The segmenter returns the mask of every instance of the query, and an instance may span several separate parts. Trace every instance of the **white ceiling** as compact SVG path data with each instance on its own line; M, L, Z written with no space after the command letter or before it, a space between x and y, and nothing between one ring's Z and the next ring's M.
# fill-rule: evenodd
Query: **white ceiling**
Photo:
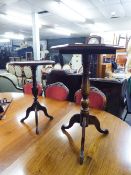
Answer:
M40 35L41 39L66 37L63 35L55 34L49 30L57 26L70 29L72 32L71 37L83 36L87 36L91 32L109 31L124 30L131 30L131 0L65 0L69 3L68 7L72 9L78 13L82 16L86 18L86 22L79 22L67 20L64 16L61 15L61 7L57 8L54 4L56 0L0 0L0 14L5 14L8 10L20 13L25 15L26 14L30 15L34 12L38 12L46 10L50 13L39 14L40 19L42 20L44 25L40 28ZM0 15L0 36L5 32L12 32L23 33L27 37L32 37L32 31L31 27L27 27L25 26L12 23L2 17L4 15ZM64 15L67 16L66 10ZM70 15L70 20L72 17Z

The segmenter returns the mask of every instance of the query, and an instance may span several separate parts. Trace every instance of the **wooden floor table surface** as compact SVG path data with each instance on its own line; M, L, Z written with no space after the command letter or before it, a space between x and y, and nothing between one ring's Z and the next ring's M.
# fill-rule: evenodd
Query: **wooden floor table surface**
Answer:
M39 97L39 102L47 107L48 113L54 117L53 121L48 120L40 110L39 115L39 127L40 135L35 135L35 121L34 112L31 113L27 120L25 120L25 124L23 124L19 121L25 116L26 109L32 104L33 100L31 95L25 95L18 93L0 93L0 98L6 97L13 100L4 117L0 122L0 175L74 175L131 175L131 127L120 119L104 111L94 109L90 109L90 113L97 116L100 122L102 127L109 130L109 134L105 136L99 133L93 125L86 128L85 153L85 160L83 165L79 165L79 155L81 139L81 128L78 123L64 133L61 130L61 124L67 124L72 115L80 112L80 106L67 101L58 101L42 97Z

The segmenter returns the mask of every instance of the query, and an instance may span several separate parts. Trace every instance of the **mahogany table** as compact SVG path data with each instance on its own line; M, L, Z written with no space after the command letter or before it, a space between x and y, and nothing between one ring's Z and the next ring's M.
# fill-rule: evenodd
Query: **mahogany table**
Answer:
M32 93L34 97L34 101L32 105L30 106L32 107L27 108L26 112L26 116L22 119L21 120L22 124L26 118L27 119L31 111L35 111L35 115L36 129L36 134L39 134L38 125L38 116L37 111L42 110L44 112L45 116L49 118L51 120L54 118L48 114L47 111L46 107L41 105L40 104L37 99L38 93L38 91L36 79L36 71L38 66L41 65L48 65L56 63L53 61L22 61L24 62L20 61L22 62L11 62L8 64L14 65L29 66L31 67L32 71L33 85L32 89Z
M88 107L89 102L88 98L90 86L89 77L89 71L90 55L93 54L114 54L116 53L116 49L120 49L120 48L113 46L101 44L102 45L97 45L93 44L89 45L81 44L73 44L75 45L56 46L52 47L52 49L58 49L60 54L82 54L82 58L83 72L81 90L82 88L82 98L83 96L81 103L81 110L80 114L75 114L70 120L68 126L66 126L62 125L62 130L68 129L72 127L74 123L80 123L80 125L82 128L82 137L81 141L80 158L80 164L83 164L84 156L84 151L85 133L85 128L92 124L95 125L96 128L100 133L107 134L109 133L107 129L103 130L104 129L101 129L99 120L96 117L89 114L89 105Z

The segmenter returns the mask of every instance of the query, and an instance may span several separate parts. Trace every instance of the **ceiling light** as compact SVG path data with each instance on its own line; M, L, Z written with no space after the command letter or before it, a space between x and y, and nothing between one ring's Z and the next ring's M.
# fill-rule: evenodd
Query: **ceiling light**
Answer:
M7 16L7 19L12 22L18 24L29 26L32 26L32 22L27 20L20 19L17 17L11 16Z
M16 34L12 32L5 32L5 35L4 33L3 37L11 39L15 39L24 40L24 35L20 34Z
M22 24L28 26L32 26L32 19L30 15L27 15L16 12L11 11L7 11L6 13L7 15L6 16L7 20L11 21L18 24Z
M1 40L0 38L0 43L3 43L10 42L10 39L8 39L2 38Z
M111 16L115 16L116 14L115 10L114 12L113 10L111 13Z
M11 11L7 11L6 13L7 15L16 17L20 19L22 19L31 20L31 16L29 15L22 14L17 12Z
M52 29L49 30L60 35L65 35L70 36L72 32L73 31L71 31L68 29L63 28L59 27L54 27L56 28Z
M14 23L18 25L21 25L31 27L32 25L32 19L31 15L27 15L16 12L11 11L7 11L6 14L1 14L1 17L5 18L5 19ZM43 22L39 21L39 27L41 27L42 23Z
M111 14L111 18L119 18L119 17L115 11L112 11Z
M106 24L102 23L97 23L93 24L88 24L88 28L93 32L97 32L95 31L100 32L110 31L111 29L109 25L105 23Z

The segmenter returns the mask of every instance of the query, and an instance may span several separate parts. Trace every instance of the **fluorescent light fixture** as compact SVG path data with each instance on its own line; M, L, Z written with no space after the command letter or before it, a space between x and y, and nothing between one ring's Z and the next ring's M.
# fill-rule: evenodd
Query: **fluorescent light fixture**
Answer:
M10 42L10 39L2 38L0 39L0 43L5 43Z
M71 8L62 1L58 2L54 1L52 5L54 6L52 8L56 11L57 11L58 14L64 18L69 19L67 20L74 21L85 22L86 20L86 18L81 15L73 9Z
M27 15L16 12L11 11L7 11L5 16L4 14L0 15L7 20L12 22L18 25L23 25L24 26L31 27L32 25L32 19L31 15ZM42 25L42 23L40 20L39 22L39 27L43 26Z
M31 21L31 16L29 15L22 14L20 13L11 11L7 11L6 14L10 16L13 16L19 18L19 21L21 19L25 19L29 21Z
M102 23L95 23L93 24L89 24L85 26L87 27L91 30L89 31L96 32L97 30L97 33L102 32L110 31L111 29L109 25L105 23L106 24Z
M4 32L6 33L2 36L6 38L13 39L24 40L24 35L20 34L16 34L12 32Z
M112 11L111 14L111 16L116 16L116 12L114 11Z
M19 13L11 11L7 11L6 13L7 15L5 17L6 19L17 24L25 25L28 26L32 26L32 20L30 15L26 15Z
M70 36L72 32L71 30L59 27L55 27L54 29L50 29L50 31L60 35L65 35Z
M110 31L110 26L109 25L105 23L106 24L102 23L95 23L94 26L95 24L94 28L95 26L97 30L100 31Z

